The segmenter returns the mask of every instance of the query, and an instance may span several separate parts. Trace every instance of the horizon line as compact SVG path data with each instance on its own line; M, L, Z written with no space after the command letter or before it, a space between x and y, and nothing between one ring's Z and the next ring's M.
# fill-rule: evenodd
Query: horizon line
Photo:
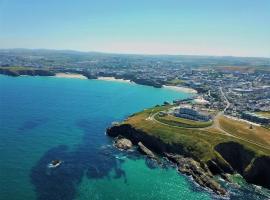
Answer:
M269 57L263 56L246 56L228 55L223 55L205 54L175 54L157 53L133 53L115 52L107 51L83 50L69 49L65 49L41 48L29 48L17 47L15 48L0 48L0 50L31 50L33 51L38 50L57 51L70 51L81 53L93 53L108 54L127 55L147 56L189 56L208 57L226 57L245 58L255 58L266 59L270 59L270 55Z

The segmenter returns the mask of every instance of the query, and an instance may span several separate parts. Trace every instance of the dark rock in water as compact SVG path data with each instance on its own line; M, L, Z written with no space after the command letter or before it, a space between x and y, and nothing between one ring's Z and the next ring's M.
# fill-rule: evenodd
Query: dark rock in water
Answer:
M170 105L171 104L167 101L163 101L165 102L162 104L166 105Z
M230 176L231 175L226 173L222 173L220 174L221 178L230 183L232 183Z
M144 153L145 154L150 158L153 159L157 159L156 155L149 149L140 142L139 141L138 145L140 152Z
M56 165L61 163L61 161L59 160L54 160L50 163L53 165Z
M195 181L200 185L206 188L208 188L215 192L216 194L221 195L225 195L228 193L222 188L221 188L220 184L216 182L213 178L213 176L209 170L204 166L202 167L200 163L191 158L186 158L180 155L166 154L167 157L171 160L177 163L179 171L187 175L192 176Z
M118 148L123 150L127 150L131 148L132 148L132 142L129 140L125 138L117 137L114 143L114 145Z

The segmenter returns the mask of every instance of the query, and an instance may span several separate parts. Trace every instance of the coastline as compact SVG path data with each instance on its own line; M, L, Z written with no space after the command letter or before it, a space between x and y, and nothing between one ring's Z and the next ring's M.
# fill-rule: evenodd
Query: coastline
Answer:
M210 189L219 196L226 196L231 193L227 190L215 180L214 176L218 176L227 182L231 182L230 175L234 175L236 173L240 174L247 183L257 185L269 189L269 183L263 181L266 180L270 180L267 166L269 166L270 158L268 153L258 153L257 150L236 141L220 141L207 149L198 151L196 155L196 151L190 151L188 142L176 141L161 138L157 130L161 130L161 127L154 127L148 124L140 125L138 121L145 123L144 116L149 116L145 114L139 113L139 117L135 119L136 115L133 115L121 124L113 125L106 130L107 135L117 140L119 137L127 139L131 141L133 145L138 146L141 143L153 153L142 152L152 159L151 153L163 156L177 165L178 171L192 177L195 182L204 188ZM203 158L202 155L211 150L211 147L213 151L218 153ZM153 112L153 109L149 109L148 114ZM240 159L240 167L238 166L239 161L236 159ZM191 143L197 144L196 140ZM149 127L154 129L149 131ZM173 133L171 129L169 133ZM144 129L141 127L147 127Z
M85 79L90 79L106 81L118 82L125 83L133 84L134 83L140 85L151 86L157 88L163 88L176 91L177 92L182 92L192 94L197 94L197 92L195 89L184 87L176 86L162 85L162 87L157 87L151 84L147 84L141 83L134 81L126 79L120 78L116 78L112 76L102 76L91 78L93 77L88 77L84 75L77 73L60 72L53 74L55 73L41 74L29 74L25 73L21 74L16 74L4 73L0 71L0 75L1 74L9 76L21 76L25 75L34 76L51 76L57 78L66 78Z
M72 78L83 79L87 79L87 77L80 74L72 73L56 73L54 77L61 78Z
M110 81L117 82L132 83L134 83L132 81L123 79L118 79L114 77L105 77L101 76L103 77L97 77L97 80Z
M173 86L163 85L162 88L168 89L180 92L190 93L193 94L197 94L197 91L194 89L185 87Z

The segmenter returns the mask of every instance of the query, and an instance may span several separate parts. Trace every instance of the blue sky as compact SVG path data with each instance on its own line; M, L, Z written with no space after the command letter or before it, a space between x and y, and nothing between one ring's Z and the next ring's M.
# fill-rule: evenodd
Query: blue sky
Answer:
M35 48L66 49L123 53L170 54L222 55L249 56L257 56L270 57L270 0L150 0L27 0L0 0L0 48Z

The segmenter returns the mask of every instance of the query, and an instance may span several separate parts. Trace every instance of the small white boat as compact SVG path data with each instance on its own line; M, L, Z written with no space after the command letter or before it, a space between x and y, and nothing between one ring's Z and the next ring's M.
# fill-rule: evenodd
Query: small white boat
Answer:
M48 164L48 168L55 168L60 166L62 162L61 160L52 160L51 163Z

